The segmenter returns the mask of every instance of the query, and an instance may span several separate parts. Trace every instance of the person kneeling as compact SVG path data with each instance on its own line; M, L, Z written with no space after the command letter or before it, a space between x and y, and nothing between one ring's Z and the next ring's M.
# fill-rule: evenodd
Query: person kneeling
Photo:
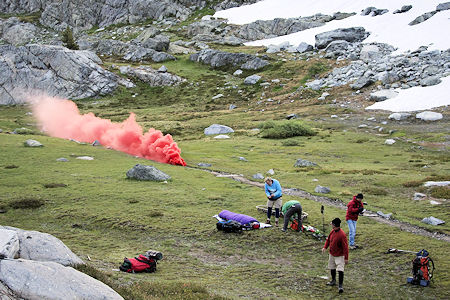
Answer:
M301 231L302 229L302 209L301 205L298 201L294 200L292 200L287 202L282 206L282 210L284 217L284 224L282 230L284 233L287 229L287 228L289 221L293 221L296 217L298 223L298 227L297 231Z

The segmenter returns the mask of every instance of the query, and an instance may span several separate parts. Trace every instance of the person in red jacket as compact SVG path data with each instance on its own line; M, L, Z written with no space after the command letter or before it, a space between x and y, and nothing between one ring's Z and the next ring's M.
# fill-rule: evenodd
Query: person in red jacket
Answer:
M358 219L359 214L360 214L364 211L362 200L364 195L360 193L355 196L353 196L353 199L348 203L347 207L346 220L348 225L349 231L349 235L350 249L355 249L358 247L355 243L356 228L356 224Z
M348 263L348 254L349 254L347 238L345 233L340 227L341 220L338 218L336 218L331 221L332 229L322 249L323 254L329 246L329 256L328 267L331 273L331 281L326 284L332 286L336 286L336 269L339 274L339 284L338 289L339 293L343 293L344 265Z

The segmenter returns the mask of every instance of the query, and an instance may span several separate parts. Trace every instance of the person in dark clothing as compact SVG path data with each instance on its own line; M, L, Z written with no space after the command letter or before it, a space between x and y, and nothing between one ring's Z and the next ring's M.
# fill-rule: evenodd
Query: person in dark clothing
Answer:
M294 220L294 216L296 218L298 223L298 227L297 231L301 231L302 229L302 209L301 205L298 201L294 200L293 200L286 202L282 207L282 212L284 216L284 224L282 230L284 233L287 229L288 224L291 219Z
M339 274L339 282L338 289L339 293L343 293L344 265L348 263L348 254L349 254L347 238L345 233L340 227L341 220L339 218L335 218L331 223L332 227L332 230L329 235L321 252L324 253L329 246L329 256L328 267L331 273L331 281L326 284L332 286L336 286L336 270Z
M362 213L364 209L362 201L364 195L360 193L355 196L353 196L353 199L348 203L347 207L346 220L348 225L349 231L349 235L350 249L355 249L358 247L355 243L356 228L356 224L358 219L358 215Z

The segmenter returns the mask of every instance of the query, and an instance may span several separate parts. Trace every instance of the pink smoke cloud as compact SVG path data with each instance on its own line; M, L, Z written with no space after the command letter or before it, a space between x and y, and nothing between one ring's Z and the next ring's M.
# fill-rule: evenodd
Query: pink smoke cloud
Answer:
M181 150L173 140L171 134L163 135L161 131L152 128L145 133L143 133L142 127L135 122L135 113L130 113L130 117L121 123L114 123L110 120L97 117L92 113L81 115L75 103L69 100L54 98L46 96L39 96L34 98L31 102L33 114L37 119L40 129L53 137L68 139L73 139L78 141L91 143L97 140L103 145L129 154L164 163L186 166L185 161L180 157Z

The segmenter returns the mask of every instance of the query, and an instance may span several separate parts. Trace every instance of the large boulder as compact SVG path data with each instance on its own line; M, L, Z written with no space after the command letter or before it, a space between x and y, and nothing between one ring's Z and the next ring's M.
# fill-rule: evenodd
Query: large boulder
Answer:
M215 135L222 134L233 133L234 131L233 129L227 126L218 124L213 124L208 127L204 129L204 134L207 135Z
M142 66L135 68L128 66L120 67L120 73L130 76L135 77L144 82L149 84L151 86L169 86L176 85L184 81L184 79L176 75L166 72L160 72L159 71L147 66Z
M109 94L116 89L118 76L100 67L101 61L94 53L87 51L77 51L58 46L38 45L34 44L18 47L9 45L0 47L0 104L6 105L26 102L29 92L36 90L43 90L50 96L56 96L64 98L77 99L92 97Z
M197 53L191 55L190 58L191 61L199 62L210 65L215 68L230 66L236 66L246 70L255 70L260 69L268 65L270 63L258 57L257 56L243 53L234 53L224 52L216 50L210 49L204 49Z
M398 94L399 93L393 90L380 90L370 94L370 100L377 101L377 102L382 101L396 97Z
M5 258L14 258L18 257L19 249L19 239L17 234L15 231L6 229L0 228L0 257Z
M0 292L6 288L10 298L16 299L93 299L103 300L108 299L123 299L118 293L103 283L89 276L70 267L66 267L60 264L53 262L39 262L21 259L16 259L12 260L0 260L0 281L3 288L0 285ZM12 298L14 296L18 298Z
M357 42L361 42L368 37L369 33L365 31L364 27L352 27L350 28L342 28L331 31L320 33L315 36L315 44L316 48L321 49L325 48L333 41L340 40L344 40L351 43Z
M18 18L12 17L3 22L0 18L0 38L1 38L8 43L13 45L18 46L26 44L30 42L35 38L38 31L37 27L33 24L24 22L20 22Z
M128 170L126 174L127 178L130 178L143 181L164 181L172 179L169 175L152 166L137 164L132 169Z
M7 226L0 226L0 229L4 230L8 230L16 232L19 240L20 249L19 250L19 257L24 259L40 261L51 261L65 266L83 264L85 263L76 255L59 239L49 234L36 231L29 231Z

